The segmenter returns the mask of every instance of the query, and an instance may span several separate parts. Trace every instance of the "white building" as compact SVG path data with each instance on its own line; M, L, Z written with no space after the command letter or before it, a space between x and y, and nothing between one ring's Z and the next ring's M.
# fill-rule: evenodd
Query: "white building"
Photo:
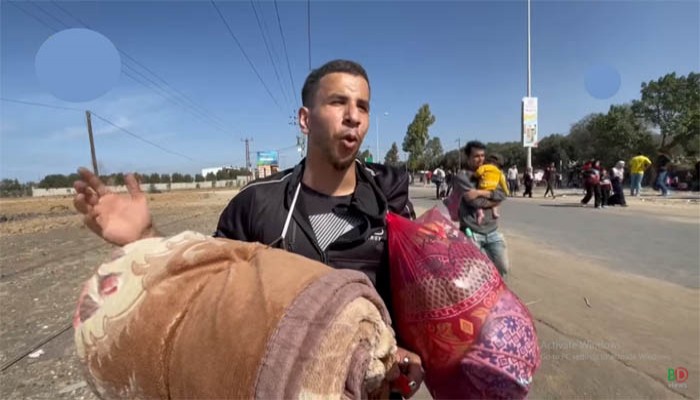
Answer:
M201 171L201 175L206 178L206 177L209 173L213 173L215 175L220 171L224 169L226 167L223 166L219 167L203 168Z

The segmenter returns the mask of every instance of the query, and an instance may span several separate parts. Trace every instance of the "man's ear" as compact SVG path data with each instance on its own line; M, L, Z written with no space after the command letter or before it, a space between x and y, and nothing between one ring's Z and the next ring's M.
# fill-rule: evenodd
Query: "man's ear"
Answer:
M298 118L300 129L305 135L309 135L309 126L310 112L309 108L305 107L301 107L298 112Z

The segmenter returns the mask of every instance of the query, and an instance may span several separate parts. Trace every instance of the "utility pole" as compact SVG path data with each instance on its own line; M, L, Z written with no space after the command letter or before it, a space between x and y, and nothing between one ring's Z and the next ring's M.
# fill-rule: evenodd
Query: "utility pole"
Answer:
M91 115L90 111L86 110L86 116L87 126L89 138L91 153L93 168L93 173L97 176L99 176L95 150L91 120Z
M459 138L456 140L458 144L458 166L457 170L458 172L462 169L461 160L461 139Z
M246 168L250 171L251 175L253 175L252 164L251 165L250 154L250 142L254 141L253 140L252 138L244 138L246 139L241 139L242 142L245 142L246 163Z

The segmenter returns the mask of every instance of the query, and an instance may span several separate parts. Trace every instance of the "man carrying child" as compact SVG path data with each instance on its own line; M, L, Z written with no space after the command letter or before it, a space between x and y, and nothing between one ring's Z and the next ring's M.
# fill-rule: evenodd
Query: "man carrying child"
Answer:
M506 277L509 269L509 265L505 240L498 230L498 210L494 213L494 207L498 207L502 201L506 199L506 191L502 190L500 186L490 190L481 189L480 181L476 178L477 171L484 164L486 147L483 143L476 141L470 141L463 150L466 156L466 168L452 178L454 194L459 200L459 222L460 228L491 260L497 268L502 277ZM479 219L480 211L484 215ZM497 183L501 178L497 177Z

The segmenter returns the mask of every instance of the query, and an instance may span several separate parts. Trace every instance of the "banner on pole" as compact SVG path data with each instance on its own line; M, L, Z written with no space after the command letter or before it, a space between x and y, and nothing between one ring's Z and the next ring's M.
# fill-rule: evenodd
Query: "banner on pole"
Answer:
M524 97L522 100L522 112L521 116L522 124L522 141L524 147L536 147L538 140L538 99L535 97Z
M279 165L278 156L278 151L258 151L257 154L257 166L275 166L275 167Z

